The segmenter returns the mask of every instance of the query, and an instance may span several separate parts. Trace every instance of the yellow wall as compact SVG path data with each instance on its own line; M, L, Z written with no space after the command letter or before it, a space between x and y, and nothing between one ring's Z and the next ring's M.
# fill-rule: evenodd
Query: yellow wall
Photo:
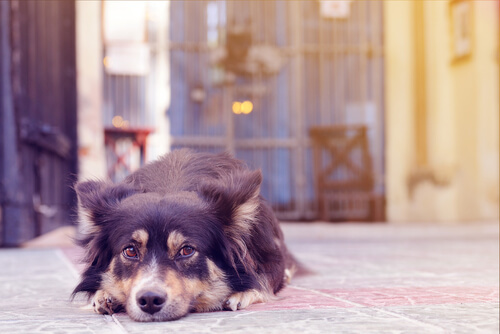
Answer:
M387 216L390 221L465 221L489 219L498 219L499 205L499 155L498 4L492 1L472 1L473 45L471 56L455 62L452 55L452 27L449 1L423 1L423 26L416 26L415 1L384 1L386 112L386 154ZM418 83L417 56L425 60L423 67L425 81L423 85ZM422 29L424 33L424 44L419 50L416 44L415 29ZM425 144L424 161L418 156L419 142ZM425 128L418 130L415 125L418 119L425 121ZM425 105L418 110L417 98ZM423 92L417 89L419 85L423 87Z
M101 2L95 1L76 1L76 34L78 109L78 143L79 179L99 178L103 179L107 177L104 142L104 133L102 121L102 52L101 29Z

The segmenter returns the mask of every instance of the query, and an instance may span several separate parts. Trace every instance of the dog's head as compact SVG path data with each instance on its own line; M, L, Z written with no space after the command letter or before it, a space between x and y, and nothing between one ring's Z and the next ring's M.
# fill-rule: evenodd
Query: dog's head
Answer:
M76 191L79 199L80 229L80 244L85 247L88 266L82 276L81 283L75 288L74 293L85 292L91 295L100 290L110 294L114 301L125 308L130 317L138 321L160 321L178 319L193 310L205 311L219 309L234 287L228 278L231 272L239 276L238 271L250 272L254 269L246 247L249 242L259 207L259 189L262 177L260 172L238 171L221 180L203 182L197 190L164 195L148 192L140 192L126 184L115 185L98 181L90 181L77 184ZM240 282L251 285L255 282Z

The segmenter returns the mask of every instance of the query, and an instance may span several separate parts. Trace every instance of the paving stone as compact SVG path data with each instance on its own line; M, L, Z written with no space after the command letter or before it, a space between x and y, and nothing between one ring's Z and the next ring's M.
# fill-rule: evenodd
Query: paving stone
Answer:
M119 328L112 319L94 315L81 309L82 303L70 303L70 295L72 290L77 282L77 277L74 270L70 267L66 259L59 250L42 249L2 249L0 253L0 333L109 333L116 332Z
M334 308L330 309L298 310L287 310L260 312L256 311L222 312L199 314L191 314L187 317L171 323L157 324L137 324L124 315L117 315L118 320L123 324L126 331L130 333L138 333L143 330L149 333L164 333L168 332L177 333L378 333L392 333L417 332L422 330L422 326L417 323L403 320L382 312L377 313L367 312L357 309Z
M78 273L83 268L79 260L83 250L76 248L46 249L0 249L0 333L199 333L499 333L499 243L498 222L448 226L430 225L350 224L292 223L283 225L286 239L290 249L313 274L294 279L292 284L279 293L276 299L267 303L252 305L245 310L232 312L193 313L177 321L160 323L136 323L125 314L105 316L94 314L83 299L69 300L70 294L78 280Z

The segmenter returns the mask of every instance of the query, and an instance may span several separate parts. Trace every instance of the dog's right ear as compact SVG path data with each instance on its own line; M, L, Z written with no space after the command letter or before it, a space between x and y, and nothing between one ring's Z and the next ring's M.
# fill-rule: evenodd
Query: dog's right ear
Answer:
M87 267L83 274L81 283L77 286L73 292L73 296L79 292L86 292L89 296L96 292L100 287L101 273L105 271L111 260L112 255L111 251L108 247L107 233L101 233L109 219L110 213L114 211L119 202L137 192L129 185L121 184L115 185L109 182L97 181L78 182L74 187L78 198L78 213L80 221L78 227L78 235L76 239L77 244L86 249L85 260Z
M130 186L121 184L117 185L102 181L88 181L76 183L75 190L78 197L80 224L80 232L86 234L95 233L106 222L106 217L120 201L138 192Z

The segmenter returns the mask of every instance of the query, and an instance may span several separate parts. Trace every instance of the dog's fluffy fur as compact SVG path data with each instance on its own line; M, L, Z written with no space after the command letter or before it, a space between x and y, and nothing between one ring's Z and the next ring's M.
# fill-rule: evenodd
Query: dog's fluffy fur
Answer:
M96 181L79 182L75 188L79 199L80 233L79 243L86 249L86 267L80 283L72 293L85 292L92 296L95 311L104 314L125 310L135 321L162 321L178 319L191 311L198 312L241 309L253 303L269 300L290 280L296 265L286 248L278 222L270 207L259 194L262 176L260 171L251 171L241 162L226 154L213 155L179 149L140 169L118 184Z

